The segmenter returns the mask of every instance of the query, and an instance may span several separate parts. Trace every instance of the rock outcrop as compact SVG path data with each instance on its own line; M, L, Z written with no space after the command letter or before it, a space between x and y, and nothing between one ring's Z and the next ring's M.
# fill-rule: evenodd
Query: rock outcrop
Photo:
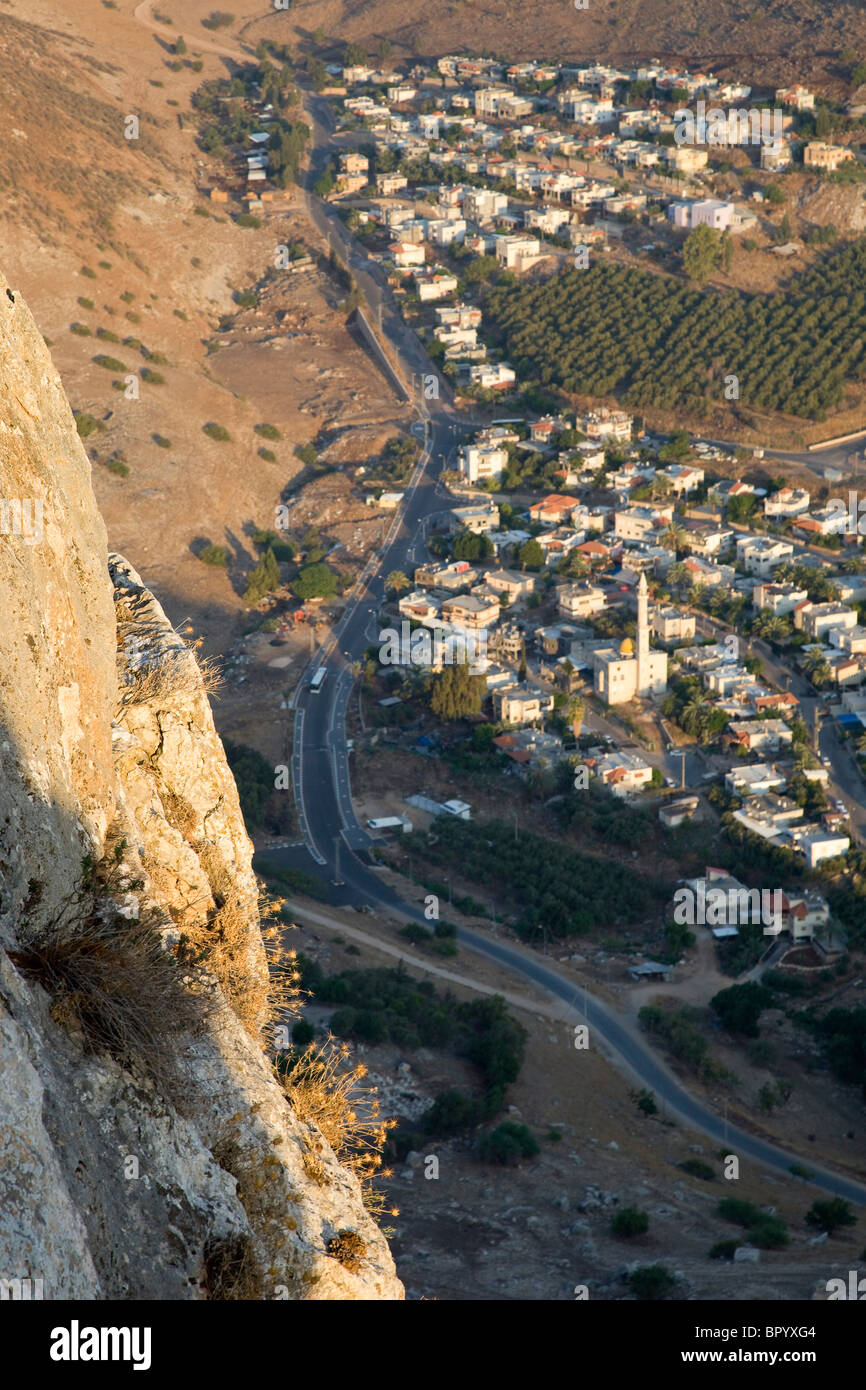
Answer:
M320 1132L293 1111L262 1047L261 1030L268 1016L268 977L249 842L198 664L138 575L119 556L111 556L90 484L90 467L56 371L25 303L0 280L0 1280L41 1280L45 1299L157 1298L398 1299L403 1296L387 1243L365 1208L356 1176L341 1164ZM119 998L114 966L131 941L138 951L157 951L148 999ZM87 985L74 990L70 963L102 981L111 1017L101 1044ZM164 1037L152 1031L156 996L168 986L202 1006L168 1018ZM133 1016L139 1041L150 1026L154 1048L126 1049L123 1011Z

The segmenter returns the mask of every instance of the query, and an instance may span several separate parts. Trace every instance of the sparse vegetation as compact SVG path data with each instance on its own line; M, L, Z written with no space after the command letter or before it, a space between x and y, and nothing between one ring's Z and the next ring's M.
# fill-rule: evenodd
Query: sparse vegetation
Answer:
M692 1158L678 1163L678 1167L685 1172L703 1181L711 1181L715 1179L716 1174L711 1165L700 1159L696 1158Z
M215 31L221 28L229 27L234 23L235 17L232 13L218 10L215 10L206 18L201 21L203 27L207 29Z
M213 440L220 442L230 442L231 438L229 431L217 423L209 422L202 427L205 434Z
M215 567L226 568L228 561L228 553L226 547L216 544L210 543L198 552L198 558L205 564Z
M7 953L21 971L38 980L52 998L51 1017L78 1036L86 1052L106 1052L124 1067L148 1075L163 1093L177 1099L183 1084L179 1075L177 1037L180 1032L195 1032L203 1026L210 1010L210 995L203 981L193 981L189 968L181 970L175 957L166 948L160 931L170 923L153 914L139 912L133 920L117 911L115 895L141 890L143 883L132 879L126 860L126 841L120 841L101 865L85 859L81 880L74 894L32 944Z
M635 1206L623 1208L614 1214L610 1225L611 1234L617 1237L628 1238L646 1234L649 1228L649 1215Z
M526 1125L507 1120L481 1137L478 1143L479 1157L485 1162L505 1166L515 1165L523 1158L533 1157L540 1152L540 1146Z
M105 425L90 414L82 411L74 412L77 431L81 438L88 438L92 433L105 430Z

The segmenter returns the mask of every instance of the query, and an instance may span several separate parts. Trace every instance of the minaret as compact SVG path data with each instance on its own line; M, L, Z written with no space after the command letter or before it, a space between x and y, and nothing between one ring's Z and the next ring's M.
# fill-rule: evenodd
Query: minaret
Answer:
M649 640L650 634L648 612L648 593L645 573L641 572L637 590L637 602L636 659L637 663L636 678L636 694L640 697L646 697L650 692L650 667L649 658L650 644Z

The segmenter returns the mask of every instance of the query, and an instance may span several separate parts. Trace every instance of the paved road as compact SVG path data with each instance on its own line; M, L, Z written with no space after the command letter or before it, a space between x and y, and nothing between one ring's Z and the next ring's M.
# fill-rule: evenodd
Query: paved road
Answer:
M322 872L335 885L335 900L354 906L367 905L403 920L410 919L429 926L418 909L404 901L385 884L365 853L371 842L352 809L344 716L352 681L351 663L362 658L384 597L384 577L391 569L409 569L424 521L442 506L436 479L453 448L460 423L444 394L440 400L418 402L427 433L424 452L374 570L364 576L340 621L331 644L311 664L309 672L323 664L328 674L318 694L310 689L308 676L303 679L294 699L296 715L294 771L296 792L306 841ZM784 1173L803 1155L793 1155L725 1123L721 1115L689 1093L631 1025L596 998L582 995L551 967L517 948L467 929L459 929L460 944L498 963L519 977L529 979L573 1010L576 1021L586 1020L595 1045L608 1052L615 1064L636 1082L653 1090L666 1110L747 1160ZM336 238L377 319L380 313L383 332L408 381L412 373L435 371L414 334L401 322L379 267L364 261L363 251L329 206L310 196L310 213L324 234ZM315 142L309 180L316 178L327 160L330 137L328 118L318 113L322 103L309 99ZM819 1172L813 1180L816 1186L859 1204L866 1204L866 1186L829 1172Z
M866 442L866 430L844 443L810 451L799 451L792 449L778 449L767 447L764 451L763 461L776 460L801 464L821 476L825 467L853 473L862 472L864 467L864 446ZM711 445L731 450L744 447L741 442L712 439L702 436Z
M788 1174L793 1163L800 1163L813 1171L809 1184L858 1205L866 1205L866 1185L816 1165L806 1154L792 1154L725 1121L722 1097L715 1110L689 1093L665 1063L648 1048L643 1037L630 1020L614 1013L606 1004L563 977L548 964L518 947L464 928L458 928L459 944L506 968L513 975L527 979L567 1006L575 1025L585 1023L589 1029L589 1046L601 1050L632 1083L652 1090L665 1113L705 1135L741 1159L741 1176L747 1164ZM346 856L342 871L345 881L341 896L346 905L367 905L403 920L409 919L428 926L421 911L395 895L376 872L361 865L354 856ZM304 903L294 903L299 916L314 919L323 912Z

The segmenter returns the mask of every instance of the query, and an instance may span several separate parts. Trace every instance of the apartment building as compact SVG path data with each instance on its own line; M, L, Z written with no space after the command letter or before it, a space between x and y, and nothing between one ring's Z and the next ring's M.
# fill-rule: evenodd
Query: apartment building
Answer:
M803 154L804 167L815 168L835 172L845 162L855 157L852 151L848 148L815 141L806 145Z
M553 693L547 693L536 687L525 687L515 683L494 689L492 695L495 717L505 723L521 725L539 722L553 709Z
M796 627L815 641L820 641L833 629L850 629L857 626L857 614L855 610L837 602L828 602L819 604L801 604L795 611L794 623Z
M755 607L759 609L768 609L774 617L790 614L798 605L808 601L808 592L792 584L788 584L767 582L756 584L753 590L752 597Z
M695 637L696 621L695 616L673 606L664 606L650 605L649 612L651 633L663 643L679 642Z
M606 597L603 590L585 582L585 584L562 585L558 593L558 610L561 615L573 618L586 618L602 611L606 603Z
M491 479L498 480L508 465L509 456L506 448L493 444L475 443L462 445L458 448L458 472L470 483L482 482Z
M737 562L743 565L747 573L763 578L769 577L775 568L793 558L794 548L790 543L763 536L747 536L737 539Z

